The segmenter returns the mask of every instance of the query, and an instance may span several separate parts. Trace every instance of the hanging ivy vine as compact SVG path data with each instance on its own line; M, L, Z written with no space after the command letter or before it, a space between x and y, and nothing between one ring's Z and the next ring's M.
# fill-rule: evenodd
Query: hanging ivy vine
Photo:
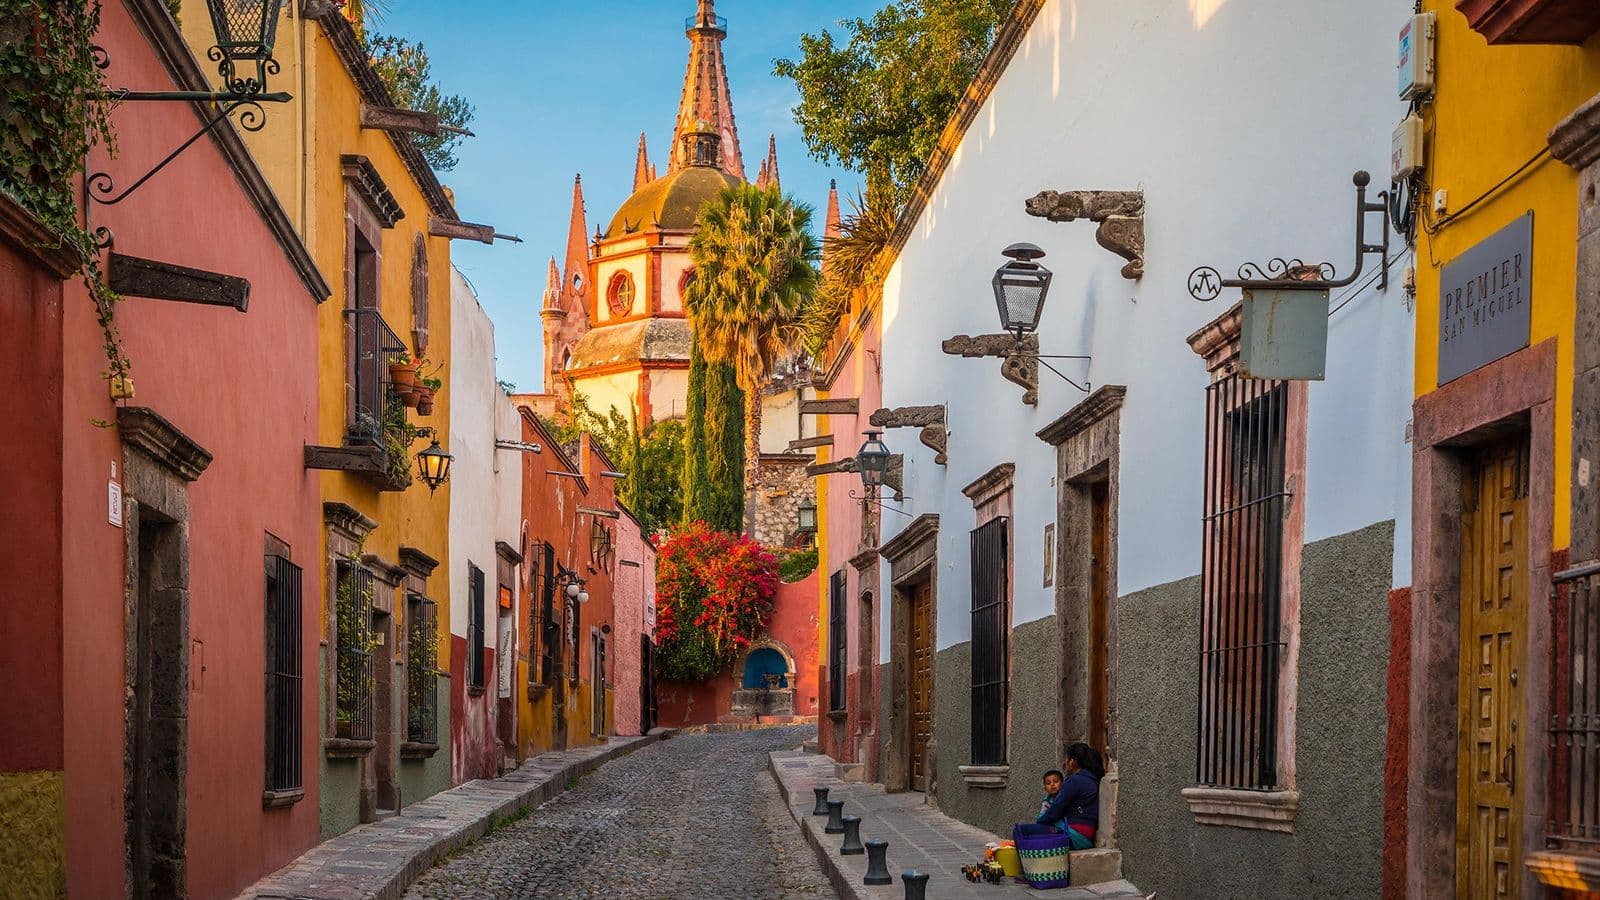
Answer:
M80 274L96 311L108 363L104 378L125 380L131 371L115 326L114 311L119 298L107 285L97 239L80 221L76 186L80 183L89 152L98 145L116 152L110 117L112 103L99 99L108 90L93 42L100 25L100 3L77 0L0 0L0 188L55 231L82 261Z

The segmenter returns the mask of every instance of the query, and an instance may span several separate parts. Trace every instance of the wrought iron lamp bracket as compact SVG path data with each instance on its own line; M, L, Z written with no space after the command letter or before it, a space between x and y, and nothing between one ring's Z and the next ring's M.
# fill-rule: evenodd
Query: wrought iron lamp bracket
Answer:
M1015 355L1034 360L1073 387L1084 393L1091 393L1091 383L1086 379L1082 384L1067 376L1057 368L1043 361L1047 359L1089 360L1093 358L1086 355L1067 355L1041 354L1023 349L1020 341Z
M1365 171L1357 171L1352 178L1356 191L1355 262L1352 272L1342 278L1338 277L1336 267L1329 261L1309 265L1296 258L1275 257L1264 264L1245 262L1238 267L1235 278L1224 280L1215 268L1206 265L1193 269L1188 278L1188 291L1197 301L1208 302L1217 298L1224 289L1310 291L1336 289L1351 285L1363 274L1367 255L1376 254L1380 256L1379 290L1387 289L1388 283L1387 267L1390 236L1390 211L1387 191L1378 192L1376 201L1367 200L1367 189L1372 177ZM1366 217L1375 213L1382 216L1381 243L1370 243L1367 238Z
M858 493L855 489L851 489L848 495L851 499L859 501L909 517L914 518L913 514L888 505L879 499L876 491L869 491L865 493ZM913 498L900 495L897 500L908 500Z
M171 163L197 141L239 110L238 125L246 131L257 132L266 126L266 113L261 103L281 103L290 101L293 96L285 92L266 92L266 77L279 71L279 64L269 56L255 58L257 71L254 77L238 77L232 60L219 45L208 51L208 58L219 63L219 71L229 89L224 91L138 91L119 89L95 95L95 99L114 102L185 102L206 104L216 112L208 117L200 129L126 189L118 192L110 173L95 172L86 178L86 195L102 205L115 205L128 197ZM92 47L94 63L100 70L110 67L110 57L102 47ZM96 230L102 248L110 246L112 239L109 229Z

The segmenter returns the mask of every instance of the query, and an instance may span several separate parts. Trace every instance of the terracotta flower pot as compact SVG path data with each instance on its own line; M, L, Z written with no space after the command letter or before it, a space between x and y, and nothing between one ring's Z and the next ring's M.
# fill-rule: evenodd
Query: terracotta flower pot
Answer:
M419 416L431 416L434 410L434 399L430 397L419 401L416 407L416 410Z
M416 370L413 364L391 364L388 368L390 381L398 391L404 392L416 383Z

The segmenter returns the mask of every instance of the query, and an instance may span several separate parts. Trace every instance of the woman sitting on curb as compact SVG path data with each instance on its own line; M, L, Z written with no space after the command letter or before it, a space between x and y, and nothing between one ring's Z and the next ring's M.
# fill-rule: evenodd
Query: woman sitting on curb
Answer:
M1098 786L1104 771L1099 753L1087 744L1079 742L1067 747L1064 768L1067 776L1049 807L1039 813L1034 823L1020 823L1015 826L1014 837L1065 833L1069 838L1072 850L1086 850L1094 846L1098 817Z

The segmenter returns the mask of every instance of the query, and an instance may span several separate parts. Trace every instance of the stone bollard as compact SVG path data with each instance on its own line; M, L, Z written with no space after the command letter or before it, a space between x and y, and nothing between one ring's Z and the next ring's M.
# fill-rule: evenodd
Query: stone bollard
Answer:
M826 787L814 787L815 803L812 813L813 816L823 816L828 815L827 800L828 794L830 789Z
M926 886L929 879L929 874L914 870L902 873L902 878L905 900L925 900L926 894Z
M860 840L859 831L861 820L859 816L844 816L842 820L844 827L844 837L840 852L841 855L862 855L865 850Z
M845 831L842 819L842 812L843 800L827 800L826 804L828 812L828 819L823 832L829 834L841 834Z
M893 879L886 867L886 854L888 841L880 839L865 841L865 847L868 858L868 868L862 883L869 885L885 885L893 883Z

